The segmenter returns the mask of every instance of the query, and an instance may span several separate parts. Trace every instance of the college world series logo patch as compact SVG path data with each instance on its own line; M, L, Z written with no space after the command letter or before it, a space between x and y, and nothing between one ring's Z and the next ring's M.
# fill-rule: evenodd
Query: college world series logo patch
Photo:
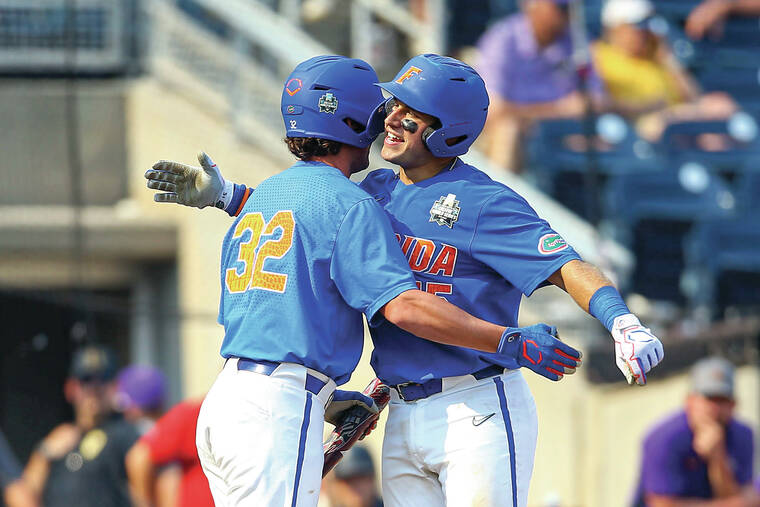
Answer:
M328 92L325 95L321 96L318 103L319 107L319 112L329 113L334 114L337 109L338 105L338 101L334 94Z
M568 245L564 239L557 233L545 234L539 239L538 248L539 253L546 255L552 254L566 249Z
M436 201L434 203L430 210L430 217L429 222L434 222L440 225L452 228L454 224L458 219L460 211L459 202L456 198L456 195L449 193L446 197L442 196Z

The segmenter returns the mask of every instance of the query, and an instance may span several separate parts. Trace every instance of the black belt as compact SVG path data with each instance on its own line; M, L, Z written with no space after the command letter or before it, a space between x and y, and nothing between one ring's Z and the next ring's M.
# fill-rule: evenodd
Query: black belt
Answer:
M238 370L242 370L249 371L269 376L282 363L278 362L265 360L253 360L245 358L238 358L237 367ZM313 394L317 395L327 383L316 377L308 373L307 372L305 385L305 389Z
M442 379L433 379L422 383L408 382L392 386L398 393L400 398L404 401L410 402L425 398L443 391ZM502 374L505 368L501 366L493 365L470 374L477 380L481 380L490 377Z

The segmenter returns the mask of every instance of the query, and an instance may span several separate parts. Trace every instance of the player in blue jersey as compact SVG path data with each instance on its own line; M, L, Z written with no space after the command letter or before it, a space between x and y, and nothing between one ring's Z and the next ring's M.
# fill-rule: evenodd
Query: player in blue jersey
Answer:
M616 364L631 382L646 384L646 373L664 357L660 342L630 313L616 289L599 270L581 260L575 251L515 192L458 159L479 135L487 114L488 100L482 80L473 69L459 61L436 55L419 55L408 62L392 82L379 84L391 95L384 108L374 111L375 122L384 115L386 135L382 152L383 159L400 166L399 173L389 170L372 171L361 184L384 208L420 289L440 296L480 318L516 325L520 299L546 283L559 286L610 330L614 339ZM510 357L484 353L450 345L427 342L388 322L371 329L375 347L371 363L380 378L394 388L383 448L383 493L387 505L525 505L535 449L537 424L534 401L517 366L529 366L541 356L527 354ZM205 171L187 167L182 180L196 181ZM181 190L179 200L189 205L199 205ZM562 376L546 370L541 374L556 380Z
M236 219L223 241L219 321L226 328L221 353L228 360L203 402L197 425L197 450L217 505L316 505L322 469L323 420L335 421L337 412L355 402L377 411L372 400L359 394L334 391L336 386L347 381L362 352L362 313L372 327L391 324L416 335L452 346L470 346L494 357L514 359L525 350L536 359L533 369L554 375L574 372L580 361L579 353L553 336L557 331L542 325L525 329L507 328L477 319L430 293L419 290L382 209L375 200L346 177L367 167L370 143L382 129L382 116L370 123L370 113L383 102L375 72L365 61L325 55L299 64L285 83L282 95L282 110L287 132L286 144L300 162L263 182L255 191L228 186L205 154L200 160L212 177L191 187L164 173L178 192L158 198L168 200L218 184L212 203L235 208Z

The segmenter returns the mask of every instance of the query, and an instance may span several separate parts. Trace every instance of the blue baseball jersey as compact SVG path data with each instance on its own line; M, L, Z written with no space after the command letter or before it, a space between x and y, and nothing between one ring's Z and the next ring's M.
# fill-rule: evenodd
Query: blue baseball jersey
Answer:
M360 357L363 343L362 312L373 326L383 320L377 310L402 292L417 287L383 211L372 198L333 167L317 162L299 162L285 171L266 180L253 192L225 237L222 250L219 322L224 325L225 335L221 350L222 356L297 363L324 373L340 384L348 380Z
M517 326L519 305L523 294L529 295L566 262L580 257L531 207L522 197L508 187L492 180L483 172L457 159L452 168L420 182L406 186L392 170L384 169L371 172L360 185L384 207L403 252L415 277L418 288L443 297L453 304L481 319L502 325ZM386 321L371 330L374 343L372 364L380 379L390 384L469 374L494 364L510 368L518 368L515 360L475 350L431 342L417 337Z

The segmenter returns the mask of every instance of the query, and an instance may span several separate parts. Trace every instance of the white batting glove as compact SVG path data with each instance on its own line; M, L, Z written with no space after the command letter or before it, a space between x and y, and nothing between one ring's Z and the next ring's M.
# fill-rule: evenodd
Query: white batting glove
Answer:
M225 181L218 167L205 152L200 152L197 158L202 167L197 167L166 160L162 160L153 165L151 170L146 171L145 176L148 188L164 192L154 194L154 201L159 202L171 202L193 207L202 208L212 205L224 209L229 203L232 198L234 187L233 183Z
M652 334L649 329L642 326L636 316L632 314L626 314L615 318L611 333L615 343L615 356L617 366L625 376L629 384L646 385L646 373L656 366L664 357L663 347L659 339Z

